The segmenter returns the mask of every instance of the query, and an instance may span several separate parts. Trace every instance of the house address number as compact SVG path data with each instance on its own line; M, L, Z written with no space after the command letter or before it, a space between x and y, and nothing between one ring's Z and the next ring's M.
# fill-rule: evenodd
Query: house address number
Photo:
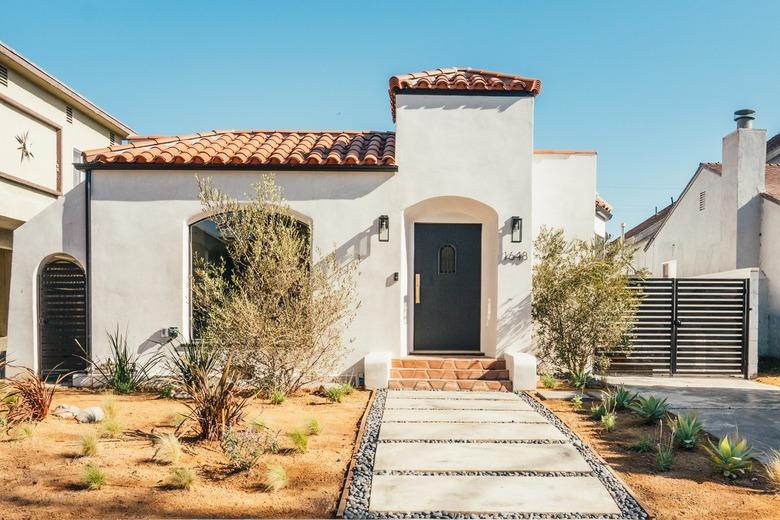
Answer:
M528 254L525 250L521 252L505 252L503 259L504 261L513 262L519 263L528 260Z

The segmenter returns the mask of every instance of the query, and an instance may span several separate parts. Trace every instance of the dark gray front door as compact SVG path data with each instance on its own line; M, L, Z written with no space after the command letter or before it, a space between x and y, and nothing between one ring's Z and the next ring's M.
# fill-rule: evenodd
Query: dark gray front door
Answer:
M440 350L445 351L480 351L481 271L481 224L438 224L416 223L415 228L414 253L414 351Z

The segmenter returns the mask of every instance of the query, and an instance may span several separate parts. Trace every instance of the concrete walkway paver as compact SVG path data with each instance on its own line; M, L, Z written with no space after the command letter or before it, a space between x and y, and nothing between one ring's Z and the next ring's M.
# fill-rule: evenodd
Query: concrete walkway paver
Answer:
M516 394L473 394L469 392L428 392L388 391L375 454L369 504L369 511L392 513L425 513L429 512L476 513L574 514L609 515L622 512L613 497L582 455L561 431Z

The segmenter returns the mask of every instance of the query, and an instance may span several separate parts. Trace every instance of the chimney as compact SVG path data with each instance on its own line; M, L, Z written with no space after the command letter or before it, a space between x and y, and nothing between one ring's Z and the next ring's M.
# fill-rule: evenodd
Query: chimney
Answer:
M765 186L766 130L752 128L752 123L755 118L755 110L744 109L734 112L734 119L737 124L736 130L723 138L721 193L721 271L758 266L760 253L761 206L760 195Z

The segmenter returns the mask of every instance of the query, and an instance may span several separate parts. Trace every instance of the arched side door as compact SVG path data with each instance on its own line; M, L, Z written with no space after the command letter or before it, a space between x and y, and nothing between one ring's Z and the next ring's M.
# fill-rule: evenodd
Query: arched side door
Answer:
M41 270L39 282L39 303L38 308L40 371L42 376L47 376L55 370L59 373L86 369L86 361L79 356L84 355L78 344L86 348L87 322L87 294L86 277L83 269L71 260L57 258L46 263Z

